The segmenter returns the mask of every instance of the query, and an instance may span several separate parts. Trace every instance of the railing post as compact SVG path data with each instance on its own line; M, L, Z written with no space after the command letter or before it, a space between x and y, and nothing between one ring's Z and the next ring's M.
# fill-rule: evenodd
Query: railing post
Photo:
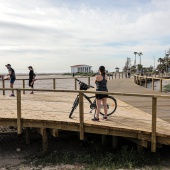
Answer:
M88 84L90 87L90 77L88 77Z
M83 93L81 92L79 92L79 113L80 127L80 140L83 140L84 138L84 113L83 98Z
M145 88L147 88L147 75L145 78Z
M109 74L109 81L110 79L110 72Z
M5 88L5 80L2 80L2 87ZM3 90L3 95L5 95L5 90Z
M113 72L112 74L112 81L113 79Z
M162 92L162 79L160 79L160 92Z
M17 89L17 134L21 134L22 133L21 122L21 90Z
M122 73L122 79L123 77L123 71Z
M142 83L142 77L140 77L140 81L139 84L141 87Z
M115 80L116 78L116 71L115 73Z
M74 79L75 81L75 90L77 90L77 83L76 79Z
M25 89L25 80L23 78L23 89ZM25 90L23 90L23 94L25 94Z
M120 78L120 71L119 73L119 80Z
M54 77L53 80L53 89L56 89L56 82Z
M151 143L151 152L156 152L156 130L157 116L157 98L153 97L152 98L152 127L150 128L152 128Z
M152 90L154 90L154 78L152 78Z

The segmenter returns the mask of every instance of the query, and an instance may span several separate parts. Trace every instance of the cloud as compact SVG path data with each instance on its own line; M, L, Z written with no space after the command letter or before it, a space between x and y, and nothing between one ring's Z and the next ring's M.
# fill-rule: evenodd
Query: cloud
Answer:
M148 1L123 0L117 1L107 1L95 0L91 1L57 0L39 0L35 1L31 0L12 0L14 1L6 0L7 1L0 0L1 5L0 8L0 28L0 38L4 40L0 42L0 55L7 64L9 60L15 63L17 68L24 68L28 65L27 62L33 62L34 65L37 65L37 69L70 69L70 65L79 64L83 64L81 63L92 65L95 70L103 63L111 70L118 66L118 67L122 68L127 57L135 58L134 57L133 51L142 51L144 55L142 57L143 64L147 65L151 65L153 60L153 55L157 56L164 55L164 50L169 48L170 44L165 37L170 37L170 22L169 18L170 14L169 8L170 6L170 2L166 0L163 2L158 0ZM22 67L18 61L22 60L24 59ZM12 54L13 58L9 58Z

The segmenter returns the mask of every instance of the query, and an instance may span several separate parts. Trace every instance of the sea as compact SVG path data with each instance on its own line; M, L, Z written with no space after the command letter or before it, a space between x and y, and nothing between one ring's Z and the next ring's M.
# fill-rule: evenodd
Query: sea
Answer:
M71 73L70 70L35 70L33 71L37 74L58 74L67 73ZM18 74L28 74L29 72L29 70L28 69L20 70L15 69L15 73ZM8 71L7 69L0 69L0 75L5 75L9 72Z

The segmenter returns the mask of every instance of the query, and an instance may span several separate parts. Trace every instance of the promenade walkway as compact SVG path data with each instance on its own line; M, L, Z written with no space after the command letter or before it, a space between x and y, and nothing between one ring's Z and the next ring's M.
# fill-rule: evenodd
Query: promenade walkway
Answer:
M135 93L146 94L167 95L167 93L156 91L152 91L154 90L146 88L135 84L133 78L128 78L126 79L116 79L108 81L108 84L109 92L113 92L130 93ZM141 110L151 114L152 105L151 100L150 98L141 97L123 96L115 96L116 98L129 104ZM170 122L170 101L169 99L165 99L159 98L158 101L157 109L158 117L168 122Z
M84 139L84 133L94 133L104 135L119 136L134 139L138 145L149 148L151 142L151 151L156 152L156 143L161 144L170 145L170 112L169 99L158 98L158 103L157 107L158 115L157 121L155 121L156 129L152 124L152 118L151 114L152 106L152 97L114 96L117 99L118 105L116 112L110 116L109 115L108 121L103 121L102 119L98 122L90 121L93 115L89 113L89 104L87 101L80 97L80 109L79 107L75 110L72 120L68 117L74 100L78 92L72 91L72 92L64 90L46 90L38 89L35 91L35 95L30 95L27 88L25 95L20 93L20 90L16 89L18 98L11 98L7 96L0 95L0 126L18 126L18 134L22 133L22 128L34 128L38 128L42 136L43 150L47 150L47 129L50 129L52 134L57 137L59 130L75 131L80 132L80 139ZM133 78L127 79L123 79L109 80L108 83L109 92L132 93L161 95L162 93L141 87L133 83ZM93 94L86 92L89 96ZM79 91L80 95L82 95L82 91Z

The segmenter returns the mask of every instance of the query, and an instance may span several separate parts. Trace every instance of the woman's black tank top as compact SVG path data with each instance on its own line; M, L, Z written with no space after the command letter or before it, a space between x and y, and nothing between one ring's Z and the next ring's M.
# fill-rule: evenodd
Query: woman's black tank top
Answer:
M103 79L101 81L97 81L96 84L96 91L108 91L107 86L107 80L105 79L105 75L102 75Z

